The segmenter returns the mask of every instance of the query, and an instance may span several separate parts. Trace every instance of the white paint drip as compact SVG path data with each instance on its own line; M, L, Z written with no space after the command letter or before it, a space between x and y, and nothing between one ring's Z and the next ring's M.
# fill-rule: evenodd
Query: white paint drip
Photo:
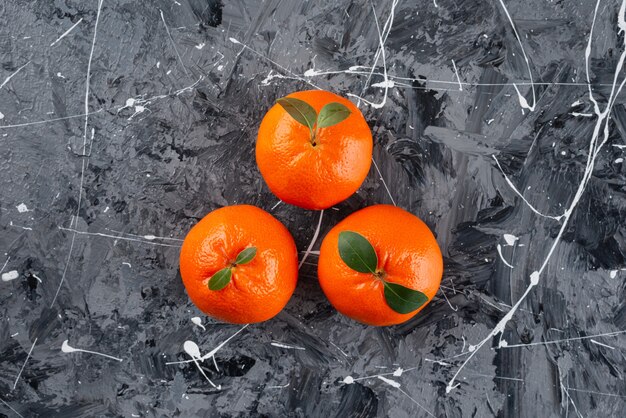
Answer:
M18 278L19 276L19 274L17 270L13 270L2 274L1 278L3 282L6 282L14 280Z
M343 379L343 383L346 384L353 384L355 380L354 379L352 376L347 376Z
M306 349L303 347L295 346L286 344L279 342L271 342L270 344L273 346L287 349L304 350Z
M4 82L1 84L0 85L0 90L16 75L25 67L29 64L30 64L31 61L28 61L28 62L20 67L14 72L6 78Z
M201 318L196 316L197 317L192 317L191 320L192 323L201 328L205 331L206 331L206 329L202 323L202 322Z
M621 158L617 158L614 162L616 164L622 163L624 160L624 159L620 157Z
M569 114L575 117L592 117L595 115L590 113L588 113L572 112Z
M0 120L4 119L5 115L1 112L0 113Z
M28 212L30 211L26 205L27 204L21 203L15 207L17 208L17 209L19 213L23 213Z
M50 47L52 47L65 37L83 21L83 18L80 18L79 21L78 21L66 31L58 38L53 42L50 45Z
M192 358L192 360L198 369L205 378L213 387L217 389L221 389L221 385L217 385L210 380L200 365L199 366L198 360L201 360L201 356L200 351L198 345L194 342L188 340L184 342L183 347L184 351Z
M536 104L535 88L534 86L532 73L527 55L526 54L520 37L518 33L515 25L503 0L499 0L500 3L510 23L516 38L520 46L524 60L525 60L530 80L532 92L533 100L533 104L534 105L530 106L524 96L520 92L516 84L514 82L513 86L517 93L520 105L523 109L527 109L531 112L535 110Z
M617 277L618 270L611 270L609 274L610 278L613 279Z
M459 84L459 91L463 91L462 83L460 79L457 67L455 62L452 58L452 63L455 74Z
M512 246L520 239L516 236L511 234L503 234L503 237L505 241L507 246Z
M215 348L200 358L201 362L212 357L226 344L232 339L240 333L246 328L247 328L249 324L246 324L231 336L221 343ZM182 361L168 362L164 363L167 365L176 364L189 363L194 360L184 360Z
M502 248L500 244L497 244L497 251L501 259L504 264L512 269L515 267L509 263L504 257L502 253Z
M127 262L122 262L122 265L125 265L129 267L130 268L132 267L131 263Z
M62 344L61 351L65 353L69 353L80 352L97 355L114 360L121 362L124 360L120 358L94 351L76 348L70 346L68 342L68 340L64 340Z
M320 210L320 215L317 226L312 239L299 264L298 269L300 269L308 257L318 237L321 227L321 225L323 217L324 210Z
M204 43L200 43L196 45L195 44L195 48L199 50L203 49L206 44Z
M582 104L584 104L584 102L580 100L577 100L570 105L571 108L576 107Z
M377 376L378 379L388 384L393 387L398 388L402 387L400 383L382 376Z

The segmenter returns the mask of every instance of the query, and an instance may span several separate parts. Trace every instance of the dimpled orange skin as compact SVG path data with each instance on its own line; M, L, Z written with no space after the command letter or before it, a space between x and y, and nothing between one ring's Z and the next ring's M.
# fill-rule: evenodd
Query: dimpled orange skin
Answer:
M319 113L325 104L336 102L345 105L351 112L350 116L337 124L326 128L320 128L316 140L316 146L311 145L309 129L290 116L281 105L276 104L267 112L260 125L256 147L256 158L259 169L270 190L282 201L307 209L326 209L344 200L356 192L368 174L371 163L373 142L370 129L359 109L351 101L327 91L312 90L293 93L287 96L305 101Z
M392 310L385 301L383 284L371 274L360 273L347 266L339 255L338 246L339 233L343 231L352 231L363 235L373 245L378 257L378 268L387 272L386 281L396 283L424 293L430 301L438 291L443 272L443 259L435 238L427 225L418 218L405 210L389 205L375 205L360 210L352 214L338 224L326 235L321 246L318 267L318 274L320 285L332 305L341 313L360 322L370 325L383 326L398 324L410 319L426 306L425 304L417 310L406 314L401 314Z
M272 318L282 310L290 298L296 286L298 273L297 262L297 251L293 238L285 226L268 213L256 207L247 205L238 205L220 208L208 214L190 230L183 243L180 255L180 272L189 297L196 306L207 315L226 322L239 324L261 322ZM230 265L241 251L249 247L257 247L257 254L251 262L233 268L230 284L218 291L208 289L208 281L214 273Z

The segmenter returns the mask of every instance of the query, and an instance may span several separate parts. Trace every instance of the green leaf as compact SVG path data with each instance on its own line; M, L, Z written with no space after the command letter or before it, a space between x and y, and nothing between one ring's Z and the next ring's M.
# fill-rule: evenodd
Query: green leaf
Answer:
M314 108L304 101L290 97L285 97L277 100L277 103L281 105L294 119L303 125L307 126L312 133L317 117L317 113Z
M246 264L252 261L255 257L257 253L257 248L255 247L248 247L240 252L237 256L235 262L236 265L241 265Z
M230 282L232 274L230 266L222 269L217 272L210 278L209 283L209 289L214 291L218 291L224 288Z
M387 303L391 309L401 314L406 314L414 311L419 308L427 302L428 302L428 297L423 293L395 283L384 282L384 295Z
M332 126L339 123L344 120L350 116L351 112L345 105L335 102L326 105L322 108L317 119L317 124L318 128L323 128Z
M339 234L338 243L338 247L340 256L345 263L353 270L363 273L375 273L377 268L378 260L377 255L373 247L365 237L355 232L349 231L343 231Z

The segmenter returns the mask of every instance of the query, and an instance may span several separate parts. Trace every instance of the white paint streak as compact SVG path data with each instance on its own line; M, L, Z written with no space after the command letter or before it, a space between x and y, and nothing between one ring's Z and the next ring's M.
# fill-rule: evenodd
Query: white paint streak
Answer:
M16 378L14 382L13 389L13 391L16 387L20 377L30 357L37 341L36 337L31 347L27 354L27 356Z
M82 159L78 203L74 220L76 227L81 207L84 177L84 173L88 158L85 154L87 143L88 122L89 114L89 102L90 86L91 66L96 43L98 25L103 4L103 0L99 0L91 47L88 63L85 88L84 105L84 112L83 147L82 151L83 157ZM61 279L58 286L50 306L54 306L61 288L64 282L73 251L76 235L76 233L73 233L67 258L62 275ZM93 143L93 130L91 140ZM69 226L72 227L71 221Z
M391 201L394 206L397 206L395 201L388 187L386 182L383 177L381 172L376 162L372 156L372 161L378 174L381 181Z
M167 247L180 248L180 245L174 245L156 242L152 242L148 240L145 240L114 235L102 233L81 231L75 229L58 226L58 230L68 231L74 234L82 235L95 236L115 239L116 240L123 240L127 241L138 242L150 245L161 246Z
M50 45L50 47L52 47L65 37L83 21L83 18L80 18L79 21L78 21L66 31L58 38L53 42Z
M28 62L20 67L14 72L6 78L4 82L1 84L0 85L0 90L16 75L25 67L32 61L28 61Z
M249 324L246 324L231 336L221 343L215 348L200 358L201 362L212 357L226 344L232 339L248 327ZM164 363L167 365L176 364L189 363L194 360L184 360L182 361L168 362Z
M320 215L317 226L312 239L299 264L298 269L300 269L308 257L318 237L321 227L321 225L323 217L324 210L320 210Z
M452 63L455 74L459 84L459 91L463 91L462 83L460 78L459 75L457 67L455 62L453 58L452 61L451 59Z
M593 339L590 339L590 343L591 342L597 345L602 346L609 349L613 350L616 348L611 346L600 342Z
M513 86L517 93L520 104L521 107L527 109L531 112L535 110L536 104L535 88L534 86L532 73L527 55L526 54L520 37L518 33L515 25L503 0L499 0L500 3L509 21L514 32L516 38L520 46L527 68L530 80L531 88L532 90L533 102L532 106L530 106L524 96L520 92L516 84L514 82Z
M286 344L279 342L271 342L270 344L273 346L281 348L290 349L301 350L305 350L305 348L304 347L294 346Z
M124 360L120 358L94 351L76 348L70 346L68 342L68 340L64 340L62 344L61 351L65 353L69 353L80 352L96 355L97 355L114 360L121 362Z
M556 344L572 341L576 341L596 338L601 337L610 337L620 335L626 333L626 330L618 331L605 333L587 336L581 337L576 337L564 339L554 340L548 341L536 342L525 344L520 344L510 345L501 348L508 348L525 347Z
M502 253L502 248L500 244L497 244L497 251L500 257L500 258L504 264L512 269L515 267L509 263L504 257Z
M189 76L189 74L179 53L173 38L171 34L168 26L165 20L163 12L161 9L159 9L161 18L166 29L167 33L177 57L186 75Z
M386 383L395 388L400 388L401 386L401 384L400 383L382 376L377 376L378 379Z

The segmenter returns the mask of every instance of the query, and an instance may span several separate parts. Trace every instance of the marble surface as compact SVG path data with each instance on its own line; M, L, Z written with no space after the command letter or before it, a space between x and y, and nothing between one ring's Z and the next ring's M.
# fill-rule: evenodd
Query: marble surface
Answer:
M0 416L83 417L103 416L338 417L617 417L626 409L626 194L626 113L624 93L624 3L620 1L526 0L342 1L91 0L3 1L0 9ZM305 261L295 294L283 312L269 322L245 327L216 323L201 315L187 299L178 271L179 245L189 228L212 209L236 203L254 204L271 212L288 226L302 252L310 245L319 223L319 237L355 209L377 203L394 203L421 217L434 229L447 266L439 295L420 315L402 325L385 328L366 327L339 315L326 301L317 283L314 252ZM322 214L279 204L260 178L253 155L258 121L275 99L297 89L324 88L350 97L361 108L374 133L374 167L358 194ZM210 356L200 370L192 363L167 364L190 359L182 344L189 339Z

